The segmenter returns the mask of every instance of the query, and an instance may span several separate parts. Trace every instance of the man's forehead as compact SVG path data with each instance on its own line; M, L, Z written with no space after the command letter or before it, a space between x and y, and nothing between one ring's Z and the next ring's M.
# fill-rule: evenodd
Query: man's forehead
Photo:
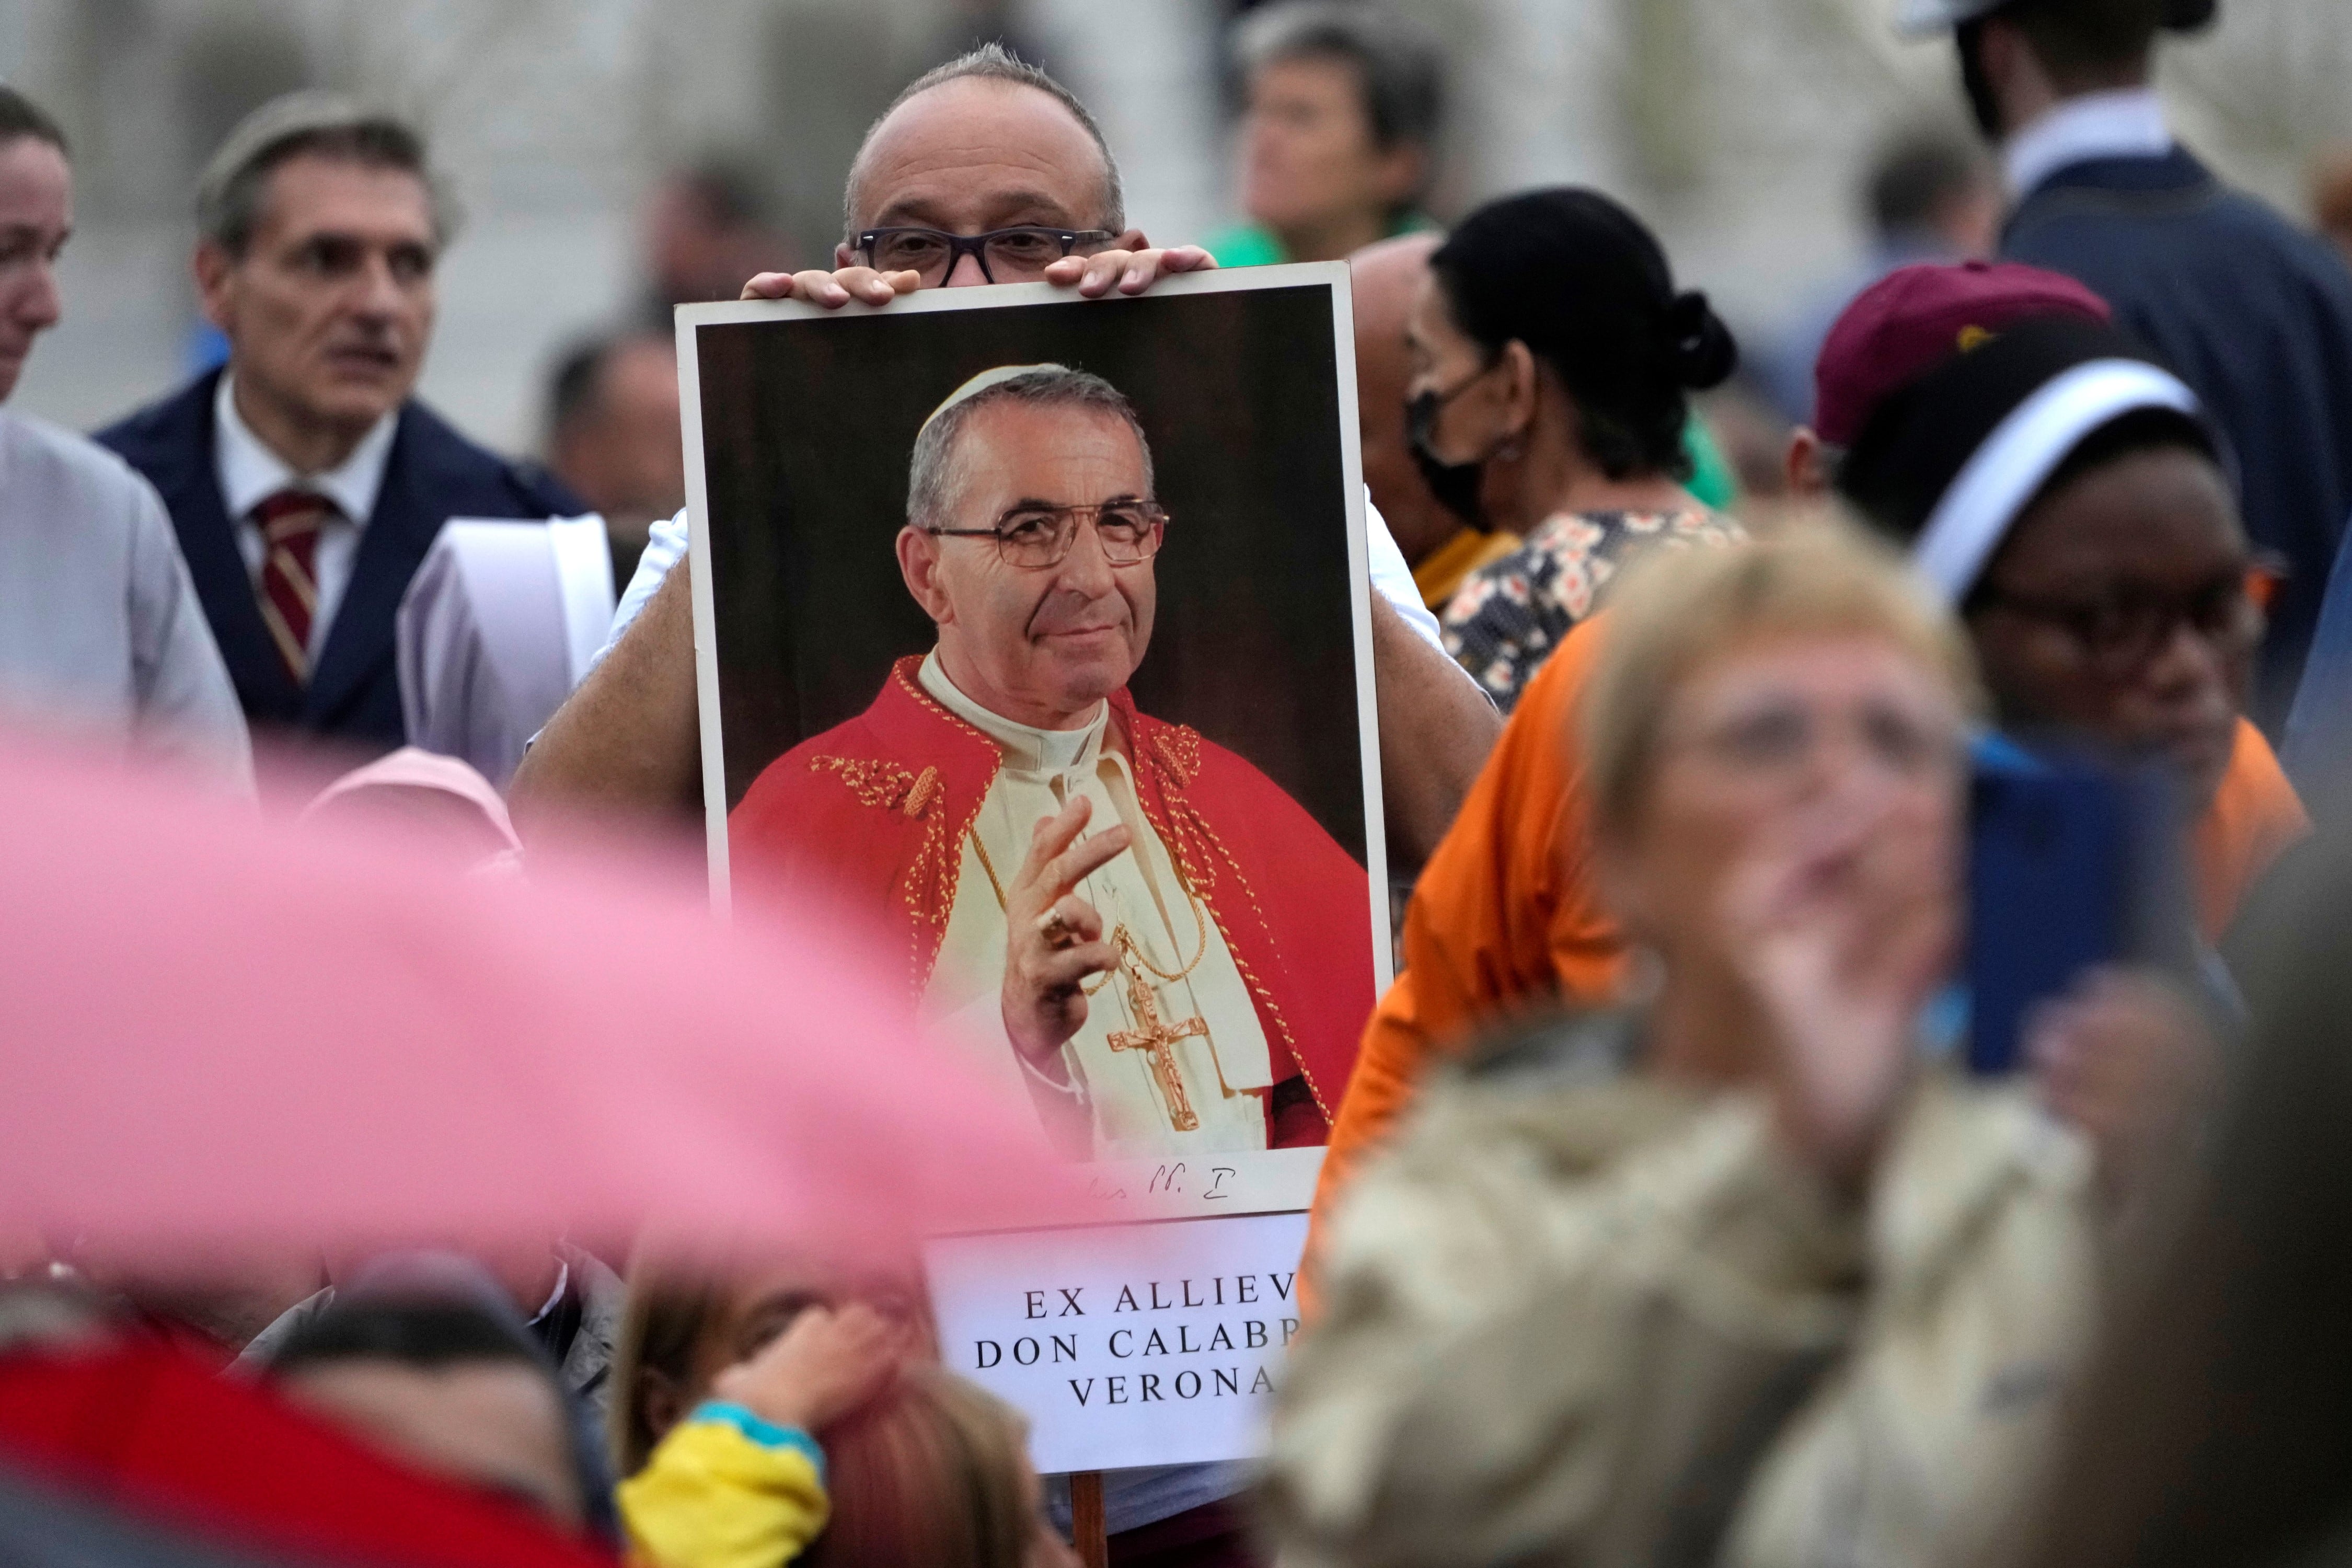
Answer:
M1024 499L1078 503L1142 491L1144 468L1142 448L1132 428L1114 411L1075 404L1025 404L1006 401L986 405L971 414L959 436L960 457L978 483L974 491L1001 488L1003 502ZM1075 489L1101 492L1083 495L1061 493Z
M899 183L895 197L858 222L859 229L903 226L933 228L953 233L977 233L1024 226L1084 230L1100 226L1090 205L1073 205L1052 193L1029 186L986 187L950 177Z
M604 357L597 374L595 390L602 392L616 387L668 384L674 391L677 370L675 345L662 338L649 334L631 337L614 344Z
M1027 222L1089 227L1101 226L1108 174L1101 148L1063 104L1041 89L1016 83L965 77L940 84L898 105L875 130L858 156L855 174L859 210L853 218L859 228L905 224L971 230Z
M0 146L0 200L20 208L35 206L48 207L70 203L72 183L69 166L61 153L50 144L30 136L22 136Z
M433 201L423 179L414 172L387 164L302 153L271 169L263 188L257 226L264 229L280 226L305 232L325 230L379 237L420 237L430 243L434 237Z
M1360 328L1369 316L1393 321L1400 331L1423 279L1430 275L1429 258L1441 245L1444 236L1433 233L1404 236L1381 241L1355 253L1349 258L1355 312Z

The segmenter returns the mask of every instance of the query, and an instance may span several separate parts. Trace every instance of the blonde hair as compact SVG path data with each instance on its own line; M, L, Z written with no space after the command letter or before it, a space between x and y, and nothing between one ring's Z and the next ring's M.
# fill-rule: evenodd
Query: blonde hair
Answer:
M1011 1409L982 1389L934 1364L908 1368L889 1393L824 1432L831 1521L799 1561L803 1568L1021 1568L1040 1529L1035 1500L1029 1491L1024 1426Z
M1899 556L1837 515L1790 521L1772 540L1705 549L1654 552L1634 567L1610 599L1601 646L1579 705L1584 762L1598 828L1622 829L1637 816L1655 764L1660 725L1677 689L1691 674L1738 644L1776 636L1856 634L1881 637L1944 679L1963 711L1978 715L1984 708L1972 650L1961 628L1927 594Z

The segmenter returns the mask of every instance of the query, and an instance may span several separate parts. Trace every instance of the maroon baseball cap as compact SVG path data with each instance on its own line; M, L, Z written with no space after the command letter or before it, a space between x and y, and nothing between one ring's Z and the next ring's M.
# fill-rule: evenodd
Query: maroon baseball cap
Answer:
M2105 300L2076 280L2056 273L2019 264L1971 261L1957 264L1922 264L1900 268L1863 291L1843 310L1826 337L1815 368L1816 400L1813 427L1824 444L1850 447L1881 401L1956 353L1996 334L2009 323L2024 318L2060 315L2109 322L2112 312Z

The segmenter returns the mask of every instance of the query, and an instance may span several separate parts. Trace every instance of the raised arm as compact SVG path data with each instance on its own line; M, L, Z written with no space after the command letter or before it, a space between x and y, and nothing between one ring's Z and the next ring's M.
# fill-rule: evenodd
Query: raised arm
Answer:
M1377 594L1371 603L1372 641L1381 739L1382 791L1392 878L1416 877L1450 827L1502 729L1503 717L1447 656L1409 627L1394 606Z
M516 772L509 794L509 810L526 841L550 816L562 813L646 816L687 814L695 807L699 786L698 722L688 564L681 560L611 651L549 721Z

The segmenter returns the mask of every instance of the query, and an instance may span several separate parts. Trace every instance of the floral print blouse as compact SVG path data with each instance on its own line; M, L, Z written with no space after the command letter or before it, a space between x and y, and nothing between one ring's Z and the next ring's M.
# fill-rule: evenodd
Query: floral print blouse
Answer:
M1465 581L1440 616L1444 647L1507 713L1540 664L1577 624L1592 613L1622 567L1651 548L1727 543L1746 537L1737 521L1717 512L1696 509L1667 512L1601 511L1555 514L1530 532L1520 549L1481 568Z

